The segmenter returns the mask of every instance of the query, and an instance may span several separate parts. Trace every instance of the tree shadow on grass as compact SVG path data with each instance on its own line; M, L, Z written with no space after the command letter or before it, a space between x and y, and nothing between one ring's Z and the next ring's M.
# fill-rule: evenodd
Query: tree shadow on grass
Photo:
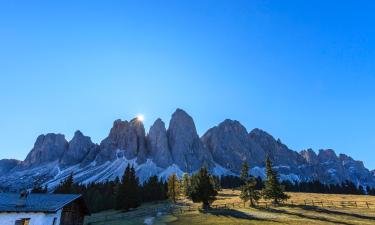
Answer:
M230 218L228 217L239 219L255 220L260 221L266 221L271 222L280 223L279 221L271 220L272 219L259 218L248 214L243 212L232 209L215 209L212 208L204 210L200 210L198 211L204 214L208 214L220 217L221 216L226 217Z
M223 193L219 193L221 194L217 196L220 197L226 197L230 198L231 197L236 197L239 195L235 194L231 194Z
M313 211L320 213L330 214L342 216L346 216L358 218L360 219L375 220L375 217L373 216L369 216L353 213L344 212L332 210L327 209L316 206L306 206L300 205L302 206L294 205L290 205L287 207L294 208L300 208L304 210L308 210Z
M316 216L307 215L302 213L295 212L291 212L284 210L272 208L263 208L257 207L258 210L268 212L283 214L293 216L299 217L304 219L317 220L333 224L339 224L350 225L354 225L354 224L346 222L340 221L338 221L322 217Z

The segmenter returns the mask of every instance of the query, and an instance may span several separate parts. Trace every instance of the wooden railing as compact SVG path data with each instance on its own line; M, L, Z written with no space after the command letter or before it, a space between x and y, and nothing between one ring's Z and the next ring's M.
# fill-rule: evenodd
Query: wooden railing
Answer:
M262 207L264 208L289 206L290 207L308 207L331 208L356 208L371 209L375 209L375 202L371 201L341 201L313 200L309 200L295 201L292 200L288 201L284 201L277 205L264 201L260 201L255 204L256 207ZM185 205L181 206L177 206L167 205L169 206L152 208L146 212L142 212L136 213L131 216L126 213L124 214L117 214L103 216L91 217L90 218L87 224L93 225L98 224L105 222L123 220L129 219L129 217L146 217L159 212L173 214L180 214L193 211L202 210L202 207L193 206ZM211 208L216 209L232 209L249 208L249 202L246 203L242 202L231 202L233 203L217 204L215 203L211 205Z

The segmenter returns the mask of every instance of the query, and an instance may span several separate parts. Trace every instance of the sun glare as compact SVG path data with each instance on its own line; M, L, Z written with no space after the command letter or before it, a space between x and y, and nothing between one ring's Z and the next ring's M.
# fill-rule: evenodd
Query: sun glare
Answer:
M145 121L144 120L144 115L141 114L137 116L137 120L141 122Z

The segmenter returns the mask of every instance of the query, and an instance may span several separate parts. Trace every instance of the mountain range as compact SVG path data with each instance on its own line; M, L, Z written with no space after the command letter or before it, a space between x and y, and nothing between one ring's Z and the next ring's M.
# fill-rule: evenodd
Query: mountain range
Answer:
M136 118L129 121L115 120L107 137L98 144L93 143L90 137L86 136L80 131L76 131L72 139L67 141L64 135L51 133L39 136L31 150L24 161L9 159L0 160L0 190L13 191L32 187L37 180L52 189L73 172L75 182L86 184L111 180L122 175L126 166L130 163L136 168L136 172L142 182L155 175L162 179L166 179L170 174L175 173L180 177L185 173L195 173L200 167L205 166L215 175L238 175L243 161L248 162L251 168L250 173L255 176L265 177L265 159L268 154L282 180L299 181L319 180L325 183L339 183L346 180L352 181L358 185L375 186L375 172L367 169L361 161L357 161L344 154L337 155L332 149L319 150L318 155L311 149L303 150L299 152L290 149L280 141L261 129L254 129L250 132L238 121L226 119L218 125L210 129L200 138L197 133L193 118L183 110L177 109L173 114L168 126L160 119L156 120L147 134L142 122Z

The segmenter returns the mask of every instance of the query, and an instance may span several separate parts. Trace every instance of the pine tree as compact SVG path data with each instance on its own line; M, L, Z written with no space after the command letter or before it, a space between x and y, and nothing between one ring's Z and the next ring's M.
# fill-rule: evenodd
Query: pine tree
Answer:
M255 201L256 203L260 198L260 193L257 189L256 191L256 179L253 177L252 177L248 179L242 187L241 185L241 191L240 198L245 202L250 201L250 205L253 206L255 205Z
M216 197L215 197L218 193L215 189L211 179L210 175L205 167L202 167L198 173L193 175L191 180L192 184L192 189L190 193L190 196L193 202L202 202L203 209L204 208L208 208L210 207L210 203L216 199Z
M135 174L135 169L128 164L123 176L122 181L117 187L116 205L116 209L119 209L128 210L131 208L135 208L139 206L141 202L140 194L139 189L140 191L139 183L138 179Z
M191 190L191 181L188 173L185 173L183 176L181 184L181 193L185 196L189 196L189 194Z
M48 191L47 185L46 184L43 188L42 185L42 180L38 178L36 180L35 178L33 189L32 187L31 193L47 193Z
M130 202L129 203L130 208L135 208L139 206L140 206L141 202L140 189L139 179L136 176L135 170L133 166L132 166L130 170L130 180L129 185L130 189L128 193L126 194L130 195L129 198Z
M123 209L127 210L130 208L128 204L129 200L127 194L129 191L130 170L130 164L128 164L123 175L121 182L117 184L116 189L116 209Z
M240 198L245 202L250 201L250 205L253 206L255 205L255 201L256 203L260 198L260 194L258 190L256 190L257 182L257 181L254 177L250 177L248 171L249 173L249 166L245 161L242 166L241 174L240 177L243 183L243 185L241 187L241 191Z
M169 176L168 181L168 195L169 199L176 203L176 199L177 199L180 193L179 182L179 181L176 174L173 174Z
M241 174L240 172L240 177L243 181L244 182L248 180L249 176L249 166L247 162L245 160L242 165Z
M215 176L209 176L211 177L211 181L214 187L214 188L217 192L222 190L219 177Z
M60 182L59 186L55 189L54 193L66 194L70 194L75 193L74 186L73 174L71 173L65 180Z
M163 182L159 181L157 176L151 176L147 182L144 182L142 189L142 201L145 202L153 201L164 200L165 199L164 186Z
M262 192L263 198L267 200L272 199L274 204L278 204L280 200L284 200L289 198L289 196L284 193L278 179L278 175L277 172L272 169L272 164L268 156L267 155L266 162L266 172L267 178L265 182L265 186Z

